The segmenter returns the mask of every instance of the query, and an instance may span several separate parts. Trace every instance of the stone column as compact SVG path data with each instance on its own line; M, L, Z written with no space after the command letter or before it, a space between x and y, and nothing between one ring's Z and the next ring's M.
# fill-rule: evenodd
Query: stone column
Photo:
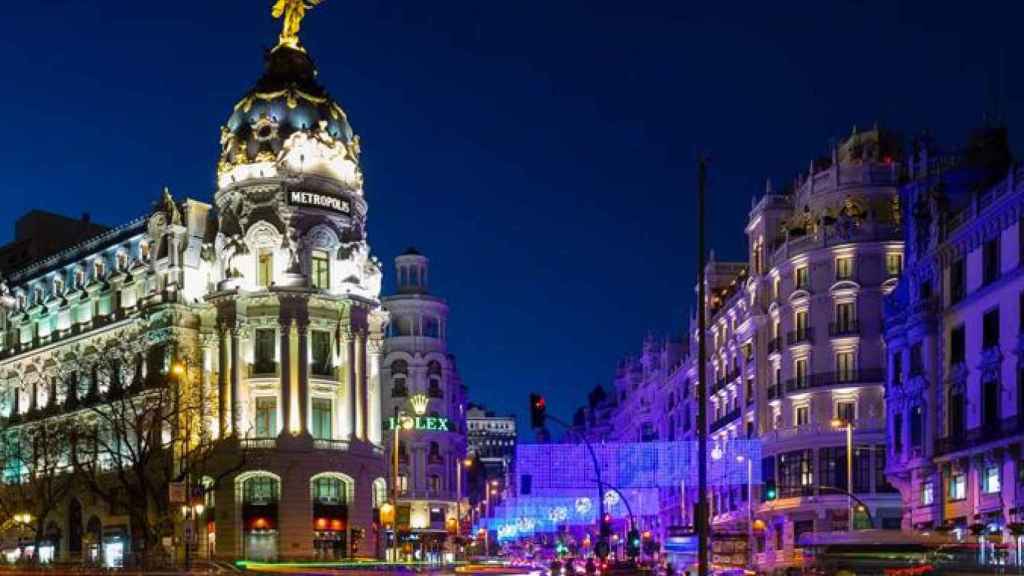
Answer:
M279 328L280 332L279 339L280 400L282 419L281 435L289 435L291 431L291 402L292 398L291 365L291 334L292 318L289 311L281 307L279 318Z
M308 435L309 409L309 383L308 340L309 319L307 314L300 314L296 319L298 334L298 404L300 425L299 430L300 435Z
M356 384L357 380L356 375L356 338L354 332L348 331L346 339L346 352L348 399L348 407L350 431L350 440L353 441L357 439L357 388Z
M236 324L231 327L230 345L231 351L230 397L231 409L231 434L236 437L240 437L241 415L241 396L240 392L241 376L241 362L239 341L241 327Z
M381 371L381 362L383 351L383 336L379 333L369 335L369 363L367 368L369 372L368 389L368 423L369 429L368 440L376 444L381 444L383 440L382 435L382 423L381 419L383 407L382 400Z
M204 434L209 432L209 412L210 408L209 404L210 382L210 366L211 362L209 356L211 348L211 343L208 335L203 335L201 338L200 366L199 364L200 373L199 392L200 432Z
M367 334L364 332L359 334L359 340L357 349L358 361L357 371L358 375L359 406L360 410L360 438L364 440L368 440L370 406L368 402L367 344Z
M222 323L218 328L219 349L218 394L218 422L219 438L223 438L227 436L228 432L228 412L230 408L230 402L228 386L229 355L228 346L228 327Z

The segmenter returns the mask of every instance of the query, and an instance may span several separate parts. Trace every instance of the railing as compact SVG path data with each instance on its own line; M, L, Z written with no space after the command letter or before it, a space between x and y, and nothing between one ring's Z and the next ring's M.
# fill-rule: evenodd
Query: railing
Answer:
M240 440L241 448L249 450L263 450L276 448L276 438L244 438Z
M443 393L442 389L438 386L429 386L428 389L428 397L433 398L443 398Z
M842 337L859 335L860 331L859 322L856 320L846 320L848 321L835 322L829 323L829 331L830 337Z
M394 398L406 397L408 395L408 391L407 387L401 386L403 387L393 386L391 393L391 397Z
M710 432L713 433L740 417L741 413L741 408L736 407L724 415L713 422L710 427Z
M278 362L268 361L270 362L257 362L250 365L249 374L250 377L274 377L279 376L278 367Z
M790 392L828 386L883 382L885 377L883 369L866 369L841 372L827 372L808 375L803 378L791 378L786 381L786 391Z
M768 343L768 354L777 353L781 353L781 339L777 337L769 340Z
M349 448L349 440L333 439L314 439L314 448L320 450L330 450L347 451Z
M824 423L810 423L797 426L786 427L768 431L761 436L762 442L781 441L802 436L819 436L823 434L833 433L837 434L843 433L845 429L833 427L830 422ZM884 419L877 418L871 419L863 418L853 421L855 437L863 432L880 432L885 430L886 424Z
M1017 416L1011 416L991 425L974 428L961 434L944 437L936 440L935 449L936 455L942 455L957 451L971 449L990 442L1005 440L1010 435L1024 433L1024 418Z
M790 345L794 345L813 341L814 337L814 331L812 327L807 327L805 328L787 332L787 343Z
M780 397L780 386L770 386L767 390L767 396L768 400L772 400L776 399Z

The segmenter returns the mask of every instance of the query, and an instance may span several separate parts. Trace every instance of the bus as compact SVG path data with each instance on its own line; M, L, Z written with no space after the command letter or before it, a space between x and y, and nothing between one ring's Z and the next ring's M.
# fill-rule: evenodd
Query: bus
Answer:
M947 573L941 552L958 545L950 535L938 533L908 533L899 531L871 529L847 532L804 533L798 543L803 550L804 560L803 575L810 576L921 576Z

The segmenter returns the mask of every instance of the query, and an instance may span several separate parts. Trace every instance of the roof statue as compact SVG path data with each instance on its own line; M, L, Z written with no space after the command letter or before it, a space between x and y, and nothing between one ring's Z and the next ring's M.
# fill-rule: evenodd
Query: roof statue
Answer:
M297 49L299 48L299 40L298 36L302 21L306 14L306 11L320 4L324 0L277 0L272 9L272 15L275 19L282 18L283 22L282 32L279 37L279 46L286 46Z

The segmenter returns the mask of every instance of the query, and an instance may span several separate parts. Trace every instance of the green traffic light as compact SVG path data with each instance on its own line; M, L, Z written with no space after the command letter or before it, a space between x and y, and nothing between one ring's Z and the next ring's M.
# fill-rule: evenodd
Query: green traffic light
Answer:
M777 493L775 489L768 489L766 493L766 498L769 500L773 500L777 497Z

